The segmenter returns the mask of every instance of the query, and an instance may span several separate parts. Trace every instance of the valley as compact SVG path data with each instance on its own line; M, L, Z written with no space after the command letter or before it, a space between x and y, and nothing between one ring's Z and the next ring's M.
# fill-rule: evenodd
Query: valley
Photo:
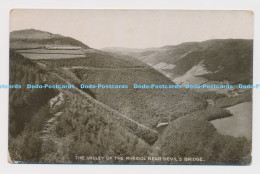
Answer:
M252 55L251 41L245 40L220 40L206 41L202 43L186 43L175 46L167 46L160 48L138 49L112 49L96 50L72 38L37 30L30 29L12 32L10 36L10 84L22 84L22 90L10 89L9 112L9 151L11 159L28 163L86 163L75 158L76 155L91 156L117 156L121 157L134 156L141 156L145 157L156 156L167 157L171 156L194 157L202 157L204 161L198 161L192 164L242 164L244 156L248 156L250 149L250 141L243 137L222 133L227 131L223 122L215 123L219 120L230 119L229 123L235 122L241 119L231 119L237 115L235 105L253 100L251 90L241 90L237 89L224 91L202 90L179 88L169 90L156 88L152 89L135 89L133 84L163 84L171 86L188 83L193 84L210 84L215 82L219 84L231 83L235 85L240 82L248 83L252 81L251 67ZM76 87L72 89L25 89L24 87L27 83L34 84L72 84ZM94 89L80 88L80 84L128 85L127 89ZM232 74L236 70L241 76L234 78ZM108 163L105 161L91 161L87 163ZM133 160L127 162L133 164L139 163ZM249 114L250 106L243 115ZM110 161L109 163L120 163L120 161ZM233 52L241 50L233 56ZM154 162L146 160L146 164ZM180 164L174 161L170 164ZM241 69L236 68L243 65Z

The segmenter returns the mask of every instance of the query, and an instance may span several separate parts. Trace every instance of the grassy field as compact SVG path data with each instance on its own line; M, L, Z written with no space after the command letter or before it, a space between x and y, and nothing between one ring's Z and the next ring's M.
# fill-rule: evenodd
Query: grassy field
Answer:
M76 54L75 55L71 54L46 54L30 53L20 53L24 56L30 59L67 59L76 58L85 57L84 55L80 55Z
M53 49L27 49L23 50L17 50L18 53L27 53L42 54L67 54L76 55L80 55L84 54L84 52L80 50L74 50L62 49L64 50L60 49L55 49L57 50Z

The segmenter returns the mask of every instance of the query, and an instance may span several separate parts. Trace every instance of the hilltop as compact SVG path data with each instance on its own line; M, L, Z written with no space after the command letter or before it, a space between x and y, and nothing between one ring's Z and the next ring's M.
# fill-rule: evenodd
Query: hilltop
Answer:
M42 31L33 29L26 29L24 30L16 30L11 32L10 34L10 38L15 39L44 39L59 38L64 37L58 34L53 34L49 32Z
M10 34L10 48L14 49L18 49L37 48L44 48L44 47L49 45L58 46L75 46L80 47L83 49L89 49L89 47L83 43L70 37L66 37L58 34L53 34L48 32L32 29L28 29L24 30L12 31Z

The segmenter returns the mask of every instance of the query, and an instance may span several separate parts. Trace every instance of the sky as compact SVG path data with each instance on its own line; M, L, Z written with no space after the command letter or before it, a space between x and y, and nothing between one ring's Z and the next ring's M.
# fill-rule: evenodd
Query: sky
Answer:
M176 45L185 42L202 41L212 39L253 39L253 13L250 11L206 11L172 10L82 10L42 9L15 9L10 12L10 31L26 29L36 29L74 38L93 48L99 49L107 47L147 48L150 47L160 47L168 45Z

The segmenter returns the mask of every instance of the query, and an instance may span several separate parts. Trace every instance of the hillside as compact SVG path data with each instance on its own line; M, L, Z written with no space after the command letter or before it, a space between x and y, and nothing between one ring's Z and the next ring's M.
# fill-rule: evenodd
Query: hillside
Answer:
M101 52L102 53L86 54L84 58L75 58L63 60L64 59L51 59L37 60L36 62L59 69L59 72L64 72L71 73L85 85L90 84L99 85L97 84L108 85L127 85L129 89L91 89L97 100L126 115L138 122L152 128L156 127L158 123L165 121L169 122L179 117L196 110L205 108L207 104L206 100L202 98L190 91L183 89L135 89L134 84L144 85L143 84L149 85L154 84L175 85L171 80L147 65L137 60L112 56Z
M116 54L122 54L135 57L152 66L166 75L177 83L204 83L208 81L228 81L234 84L241 83L252 83L252 72L253 50L253 40L232 39L220 40L210 40L202 42L190 42L172 46L167 46L159 48L131 51L121 48L120 50L111 48L108 48L104 50ZM191 73L188 71L194 71Z
M138 153L146 155L148 149L148 145L145 141L154 141L156 133L152 130L131 120L110 108L97 101L85 92L78 89L71 90L61 89L26 89L26 84L46 84L66 84L67 81L58 75L44 69L35 63L12 51L10 53L10 84L21 84L22 89L10 89L9 112L9 150L12 160L18 160L27 163L45 162L46 163L71 163L77 160L73 157L79 153L83 154L97 156L104 154L111 156L124 155L122 156L133 155ZM62 93L63 103L59 110L53 108L51 101L58 97ZM101 151L95 148L108 149L105 151ZM72 148L69 152L67 151L68 145ZM57 144L62 144L65 146L61 147ZM136 127L133 130L132 126Z

